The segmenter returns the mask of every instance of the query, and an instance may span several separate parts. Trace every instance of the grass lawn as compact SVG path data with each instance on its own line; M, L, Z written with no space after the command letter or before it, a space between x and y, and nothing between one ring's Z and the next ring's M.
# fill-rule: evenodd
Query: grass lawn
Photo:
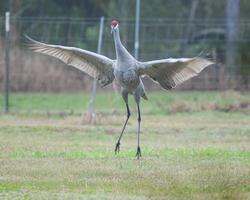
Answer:
M131 102L132 115L121 143L121 150L118 155L114 155L114 147L126 116L125 108L120 97L110 94L99 94L96 102L97 120L95 125L88 124L81 114L86 109L89 97L78 94L14 94L11 99L11 114L5 115L0 113L0 199L119 199L163 199L250 199L250 136L249 93L243 94L235 92L158 92L148 94L150 101L142 101L142 160L135 160L136 146L136 118L135 105Z

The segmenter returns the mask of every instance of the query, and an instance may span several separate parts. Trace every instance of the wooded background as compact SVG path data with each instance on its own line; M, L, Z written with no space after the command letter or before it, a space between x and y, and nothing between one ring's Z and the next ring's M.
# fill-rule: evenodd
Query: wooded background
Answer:
M102 47L102 54L115 59L113 39L110 33L110 21L115 18L119 20L122 41L132 54L134 53L135 1L131 0L55 0L51 1L47 0L1 0L0 5L0 90L3 91L4 69L5 34L4 29L5 12L9 10L11 14L11 48L10 53L11 57L10 70L11 90L19 92L26 91L51 91L55 92L66 91L91 90L91 78L84 74L50 57L36 54L28 50L25 44L24 33L37 40L49 43L79 47L96 52L99 29L99 21L101 16L105 17L103 42ZM139 59L143 61L171 57L188 57L200 55L204 56L208 54L218 65L206 70L199 76L182 85L179 89L238 89L245 90L250 88L250 0L223 0L219 1L203 0L159 0L155 1L141 0L140 25L140 40ZM156 85L146 78L145 82L148 89L160 89Z

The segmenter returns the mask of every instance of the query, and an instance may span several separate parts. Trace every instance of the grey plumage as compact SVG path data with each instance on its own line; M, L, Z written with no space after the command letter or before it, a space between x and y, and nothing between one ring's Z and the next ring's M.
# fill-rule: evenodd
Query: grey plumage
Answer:
M170 89L174 88L178 85L179 85L185 81L199 74L202 70L208 66L213 64L214 63L210 61L202 58L196 57L192 58L181 58L177 59L173 58L152 61L140 63L140 68L139 66L138 73L141 75L145 74L146 75L147 75L155 81L157 81L162 87L166 89Z
M101 86L104 86L110 84L114 79L113 68L114 60L112 60L102 55L96 53L81 49L73 47L68 47L57 45L52 45L39 42L32 39L27 36L25 37L30 40L32 43L27 44L29 45L29 46L33 51L49 55L57 58L61 60L68 65L72 66L86 73L92 77L98 79L99 82Z
M115 78L122 87L122 96L126 104L127 112L127 117L119 138L116 144L115 150L116 154L120 149L120 141L127 124L130 114L128 103L128 94L132 94L137 105L138 113L138 125L137 132L138 138L137 151L136 155L138 159L141 155L140 142L140 125L141 121L140 104L140 97L147 99L144 86L140 76L146 75L148 76L161 85L164 89L171 89L191 78L197 75L205 68L215 63L200 57L188 58L171 58L146 62L139 62L130 54L122 44L120 38L118 21L113 20L111 24L111 30L113 34L115 44L116 56L116 61L99 54L85 50L73 47L68 47L57 45L52 45L39 42L27 37L30 41L29 45L31 50L58 58L68 65L72 66L86 73L94 78L98 79L99 83L103 86L110 84Z

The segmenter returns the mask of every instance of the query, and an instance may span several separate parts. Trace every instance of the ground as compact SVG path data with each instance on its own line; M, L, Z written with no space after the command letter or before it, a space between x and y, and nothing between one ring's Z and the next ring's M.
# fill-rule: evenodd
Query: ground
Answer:
M122 141L120 154L115 155L114 148L126 116L126 111L120 97L109 94L99 94L96 102L97 116L96 124L89 124L85 115L81 115L86 108L88 96L71 94L16 94L11 97L11 113L7 115L1 113L0 118L0 199L139 199L250 199L250 136L249 93L229 92L172 92L168 93L158 92L148 94L149 101L142 101L142 157L139 161L135 158L136 150L136 112L135 105L131 102L132 115Z

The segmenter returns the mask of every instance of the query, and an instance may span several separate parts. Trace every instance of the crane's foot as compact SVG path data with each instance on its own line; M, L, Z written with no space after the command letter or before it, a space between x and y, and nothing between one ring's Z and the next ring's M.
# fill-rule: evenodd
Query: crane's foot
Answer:
M137 151L136 156L138 160L141 156L141 150L139 146L137 147Z
M118 141L115 148L115 154L119 153L120 149L120 142Z

